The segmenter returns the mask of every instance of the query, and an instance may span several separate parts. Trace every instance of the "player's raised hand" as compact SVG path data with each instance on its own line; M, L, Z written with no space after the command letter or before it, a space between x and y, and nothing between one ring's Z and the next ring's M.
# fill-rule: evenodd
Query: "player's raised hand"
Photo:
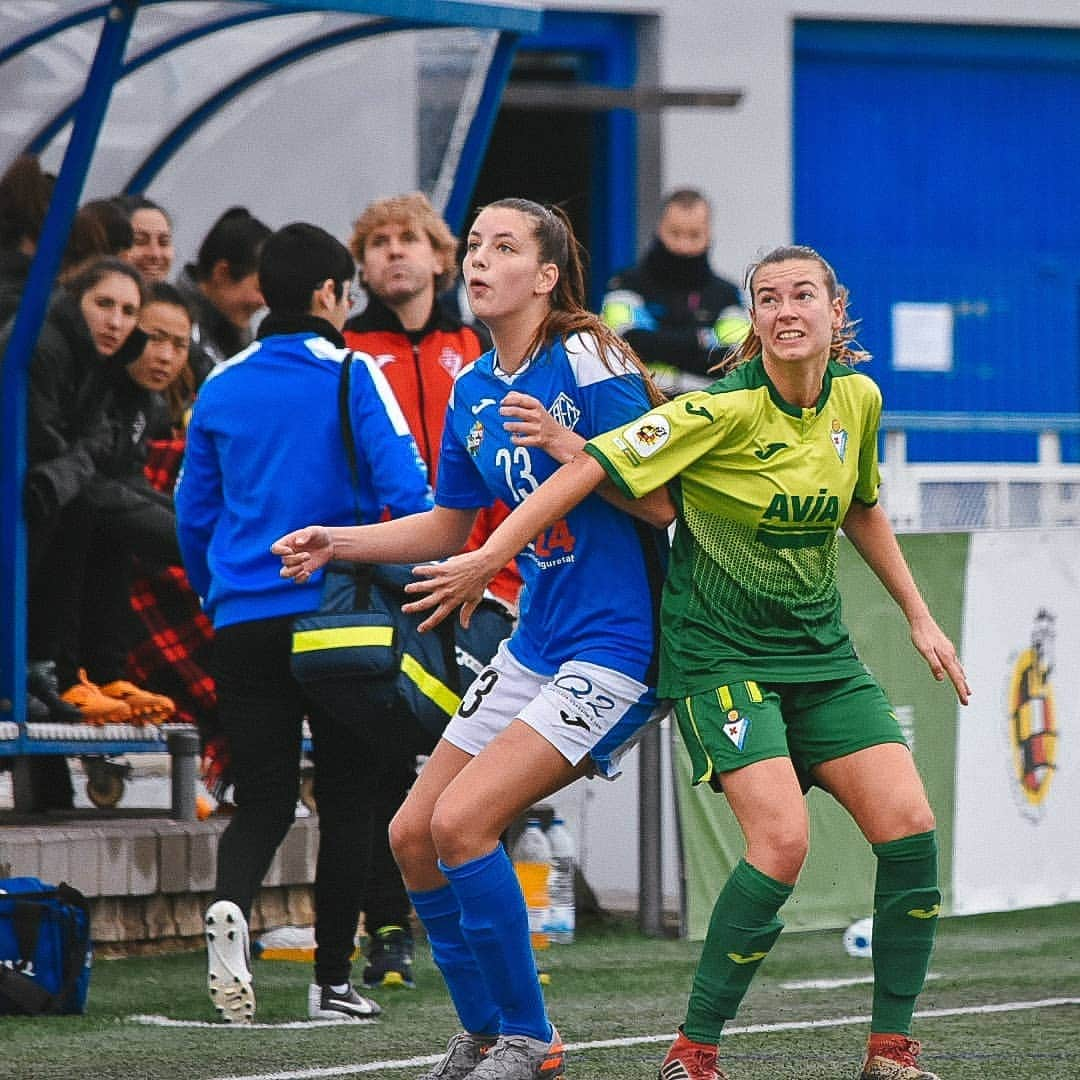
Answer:
M500 401L500 412L504 419L504 427L511 436L515 445L539 447L560 463L568 462L585 440L557 422L537 398L517 391L511 391Z
M298 584L306 583L313 574L326 565L333 557L333 544L329 531L325 526L308 526L282 536L271 545L270 552L281 557L282 565L279 573L281 577L291 579Z

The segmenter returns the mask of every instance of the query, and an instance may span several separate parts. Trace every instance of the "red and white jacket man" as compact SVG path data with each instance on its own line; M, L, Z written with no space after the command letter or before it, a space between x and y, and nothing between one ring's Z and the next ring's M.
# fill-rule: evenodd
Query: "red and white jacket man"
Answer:
M429 470L430 483L434 486L447 405L456 375L485 351L478 335L451 310L437 301L425 326L417 331L406 331L395 313L371 291L366 308L345 324L344 337L349 348L372 355L391 386ZM514 562L505 566L489 585L490 593L509 606L515 609L522 582ZM478 548L509 512L504 504L497 501L492 507L481 510L465 550Z

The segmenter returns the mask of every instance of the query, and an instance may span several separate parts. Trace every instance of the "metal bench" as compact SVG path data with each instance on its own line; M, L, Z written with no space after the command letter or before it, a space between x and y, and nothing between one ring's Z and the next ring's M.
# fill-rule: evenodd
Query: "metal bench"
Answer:
M171 761L171 817L180 820L196 820L196 790L200 744L198 729L193 724L181 723L142 726L131 724L91 725L0 721L0 756L12 757L13 791L16 810L33 808L29 769L30 758L39 755L75 756L100 762L112 756L136 753L169 753ZM111 805L108 796L115 792L114 805L123 790L123 769L92 770L91 784L97 782L101 805ZM95 803L94 793L88 784L88 793ZM114 786L118 779L119 791Z

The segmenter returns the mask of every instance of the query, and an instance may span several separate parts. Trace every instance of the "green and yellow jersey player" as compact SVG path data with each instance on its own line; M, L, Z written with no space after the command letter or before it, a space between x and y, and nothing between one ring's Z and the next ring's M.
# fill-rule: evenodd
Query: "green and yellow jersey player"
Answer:
M876 384L851 366L868 355L856 348L846 295L830 265L812 248L776 248L751 267L745 280L752 324L723 377L707 389L680 396L627 425L593 438L507 519L480 550L449 560L414 590L426 595L414 605L443 617L462 603L466 619L490 576L524 543L605 480L635 498L668 484L678 507L678 524L662 600L660 693L672 701L693 763L695 782L707 781L725 795L745 837L746 851L717 899L682 1026L660 1069L661 1080L722 1080L716 1045L783 925L777 913L791 892L809 849L805 787L816 783L840 802L854 819L877 855L874 940L875 987L863 1080L938 1080L918 1065L919 1044L910 1037L912 1014L928 968L940 904L934 817L913 760L885 694L859 661L841 618L836 576L837 534L841 528L908 619L913 644L939 681L949 679L963 705L971 693L953 644L937 626L912 577L878 497L877 439L882 400Z

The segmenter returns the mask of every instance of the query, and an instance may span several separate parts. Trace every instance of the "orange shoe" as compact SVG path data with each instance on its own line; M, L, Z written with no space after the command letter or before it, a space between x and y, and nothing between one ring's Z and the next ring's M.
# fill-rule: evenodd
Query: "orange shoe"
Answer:
M172 718L176 712L175 703L169 697L144 690L125 680L115 680L100 687L101 693L107 697L124 703L130 708L133 722L140 724L160 724Z
M869 1039L866 1057L859 1080L941 1080L936 1074L921 1069L917 1061L921 1043L902 1034L872 1033Z
M123 701L105 695L100 688L89 680L84 669L78 669L79 682L68 688L60 696L62 700L77 707L85 723L97 726L112 723L123 723L132 721L132 711L129 705Z
M675 1041L670 1048L660 1068L658 1076L659 1080L728 1080L727 1074L718 1066L718 1047L711 1043L699 1043L689 1039L680 1027Z

